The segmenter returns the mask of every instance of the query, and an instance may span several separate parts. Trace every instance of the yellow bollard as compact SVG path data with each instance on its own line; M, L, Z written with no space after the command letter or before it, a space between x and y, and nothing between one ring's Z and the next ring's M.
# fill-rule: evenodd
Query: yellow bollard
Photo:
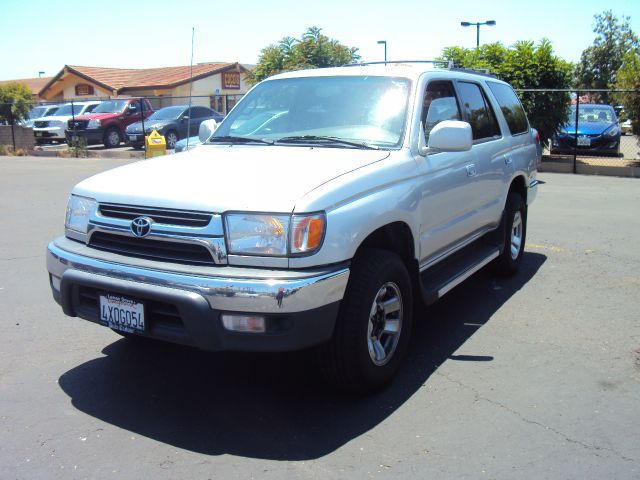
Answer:
M156 130L153 130L151 134L145 137L146 151L146 156L149 157L161 156L166 154L166 142L164 136L160 135Z

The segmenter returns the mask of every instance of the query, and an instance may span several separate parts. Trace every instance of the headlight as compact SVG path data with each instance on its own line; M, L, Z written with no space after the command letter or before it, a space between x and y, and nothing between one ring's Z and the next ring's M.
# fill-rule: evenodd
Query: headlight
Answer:
M95 129L100 128L101 124L99 119L94 119L96 120L90 120L87 125L87 128L90 129Z
M614 137L618 135L620 132L619 126L613 125L602 134L609 137Z
M86 234L89 220L91 214L95 208L97 203L94 199L73 195L71 195L68 202L65 223L65 228L81 233Z
M238 214L234 213L225 215L227 241L230 254L269 256L306 255L314 252L321 246L324 236L326 223L324 214L300 215L262 214L242 213Z

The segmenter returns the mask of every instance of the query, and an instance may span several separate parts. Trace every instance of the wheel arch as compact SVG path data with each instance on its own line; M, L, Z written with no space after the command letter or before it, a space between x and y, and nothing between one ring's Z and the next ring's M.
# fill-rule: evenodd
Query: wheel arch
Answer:
M414 292L419 291L414 288L419 285L418 272L418 263L415 252L415 241L412 231L408 224L403 221L396 221L380 227L369 234L358 247L354 256L356 257L365 250L370 249L377 249L389 251L398 255L404 263L411 278Z
M507 197L509 193L516 193L520 195L525 203L526 206L527 202L527 190L528 190L524 175L518 175L512 179L507 195ZM505 198L505 205L506 203L506 196Z

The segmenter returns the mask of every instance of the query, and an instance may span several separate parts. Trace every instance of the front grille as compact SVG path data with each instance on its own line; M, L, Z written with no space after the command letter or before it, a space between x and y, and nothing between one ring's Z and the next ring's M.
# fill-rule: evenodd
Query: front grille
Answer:
M169 333L186 335L183 322L179 311L177 307L171 303L163 302L147 299L137 299L144 303L144 313L148 331L153 334ZM77 296L75 302L75 308L86 316L99 320L100 316L99 308L99 295L104 293L92 287L84 286L77 286Z
M34 127L39 128L44 128L49 126L49 122L47 121L35 121L34 123Z
M88 124L88 120L69 120L68 122L68 126L69 130L82 130L86 129Z
M99 205L99 214L104 217L131 220L141 216L145 216L151 218L156 223L179 226L192 227L206 227L211 221L212 215L207 213L173 209L164 209L148 207L142 207L103 203Z
M90 238L89 246L102 250L142 258L196 265L216 265L207 247L197 244L172 242L129 236L118 235L101 232L95 232Z

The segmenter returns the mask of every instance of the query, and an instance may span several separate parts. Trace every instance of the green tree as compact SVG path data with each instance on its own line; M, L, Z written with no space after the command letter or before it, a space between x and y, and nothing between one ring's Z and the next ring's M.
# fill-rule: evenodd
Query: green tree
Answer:
M272 75L286 71L345 65L357 62L360 58L355 47L348 47L341 44L336 40L329 38L321 33L321 29L317 27L309 27L299 40L292 37L285 37L277 44L270 45L262 49L257 65L247 77L250 82L256 83Z
M510 83L514 89L569 89L574 69L571 64L554 55L550 40L544 39L536 46L532 41L519 41L509 48L500 43L486 44L474 49L468 49L460 47L446 47L439 59L453 62L458 67L488 70L494 75ZM532 126L538 130L542 142L546 144L567 118L570 101L568 92L518 92Z
M583 51L580 61L576 69L576 85L580 88L606 89L613 88L616 83L617 72L621 69L626 52L637 52L640 46L638 38L629 25L629 17L624 17L620 20L609 10L595 15L594 32L596 36L592 45ZM603 100L608 104L608 95L603 94Z
M26 85L14 82L3 85L0 85L0 122L10 122L13 116L14 123L24 118L30 110L33 104L33 96L31 91Z
M616 75L616 81L615 88L622 90L634 90L633 92L615 93L615 102L624 105L626 115L632 120L632 130L635 135L640 135L640 56L639 52L629 51L623 58L622 64Z

